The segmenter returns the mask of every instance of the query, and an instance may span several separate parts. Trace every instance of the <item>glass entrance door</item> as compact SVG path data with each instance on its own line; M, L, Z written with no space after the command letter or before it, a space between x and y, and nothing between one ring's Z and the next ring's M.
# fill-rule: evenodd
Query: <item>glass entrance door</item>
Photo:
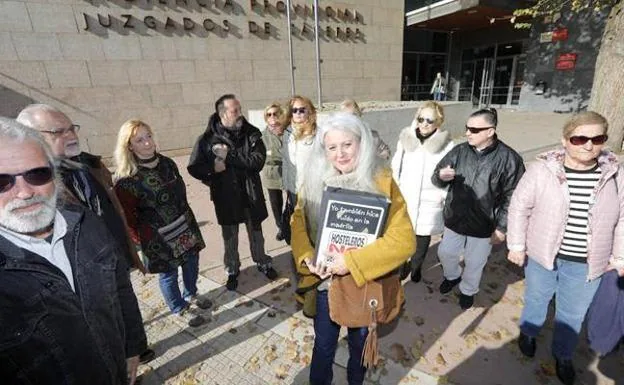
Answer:
M508 104L508 98L510 95L510 86L512 83L513 72L515 61L515 57L508 58L497 58L494 72L493 81L491 104L498 105L504 105Z

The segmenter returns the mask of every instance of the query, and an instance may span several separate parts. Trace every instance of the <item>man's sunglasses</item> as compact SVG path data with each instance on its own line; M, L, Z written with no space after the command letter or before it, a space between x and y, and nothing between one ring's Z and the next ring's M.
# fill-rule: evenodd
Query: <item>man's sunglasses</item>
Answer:
M492 128L496 128L494 126L484 127L474 127L468 126L466 125L465 127L467 131L469 131L473 134L477 134L481 132L482 131Z
M76 133L80 130L80 126L78 125L71 125L70 127L66 128L61 128L50 130L42 130L39 132L50 134L57 137L63 136L68 133L70 132L72 133Z
M422 123L425 122L430 125L434 124L435 122L436 121L428 118L418 117L417 120L418 123Z
M608 139L608 135L604 134L592 137L582 136L572 136L568 139L572 145L583 145L587 143L589 141L591 141L593 145L601 145L605 143Z
M52 181L54 174L53 168L48 166L46 167L42 167L34 168L18 174L0 174L0 194L8 191L15 185L17 176L22 176L27 183L34 186L42 186Z
M301 107L299 108L292 108L292 113L295 114L305 114L307 110L306 107Z

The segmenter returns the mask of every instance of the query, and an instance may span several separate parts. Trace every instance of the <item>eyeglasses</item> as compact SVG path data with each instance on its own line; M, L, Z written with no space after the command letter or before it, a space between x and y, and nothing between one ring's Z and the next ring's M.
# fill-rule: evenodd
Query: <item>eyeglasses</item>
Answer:
M568 139L572 145L584 145L589 141L591 141L593 145L601 145L605 143L608 139L608 135L604 134L592 137L582 136L572 136Z
M481 133L480 132L491 128L495 128L494 126L484 127L474 127L468 126L466 125L465 127L467 131L470 131L470 133L475 134Z
M22 176L27 183L34 186L41 186L50 182L53 178L54 173L52 167L47 166L43 167L34 168L18 174L0 174L0 194L9 191L15 184L18 176Z
M430 125L434 124L435 122L436 121L428 118L418 117L417 120L418 123L422 123L425 122Z
M70 127L66 128L61 128L50 130L42 130L39 132L50 134L56 137L60 137L63 136L68 133L76 133L80 130L80 126L78 125L71 125Z
M301 107L299 108L292 108L292 113L295 114L305 114L307 110L306 107Z
M276 112L267 112L266 115L266 117L277 117L280 115Z

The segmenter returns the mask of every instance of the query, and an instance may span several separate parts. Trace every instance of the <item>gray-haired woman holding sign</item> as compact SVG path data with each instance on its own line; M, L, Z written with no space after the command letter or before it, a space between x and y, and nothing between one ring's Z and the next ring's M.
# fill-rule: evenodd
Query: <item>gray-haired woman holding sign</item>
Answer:
M375 325L366 323L361 324L349 317L363 309L362 301L343 302L345 307L334 307L328 299L343 294L339 290L349 283L352 290L348 293L357 297L367 290L376 290L368 284L393 285L383 303L386 308L396 310L389 319L396 316L403 302L403 290L399 283L397 269L414 252L415 240L413 231L402 195L389 170L377 155L371 132L358 117L347 113L336 113L323 122L318 129L311 156L316 166L305 169L302 188L292 219L292 250L299 277L297 299L304 304L304 312L314 317L315 340L310 372L310 384L315 385L330 385L333 377L332 367L341 326L347 326L350 356L347 369L348 382L352 385L362 384L366 368L363 363L375 363ZM390 200L388 215L382 236L366 246L348 251L331 253L328 263L315 265L312 261L317 251L313 245L316 241L322 196L326 186L336 187L383 195ZM330 275L334 275L331 286L325 281ZM364 358L365 344L367 353Z

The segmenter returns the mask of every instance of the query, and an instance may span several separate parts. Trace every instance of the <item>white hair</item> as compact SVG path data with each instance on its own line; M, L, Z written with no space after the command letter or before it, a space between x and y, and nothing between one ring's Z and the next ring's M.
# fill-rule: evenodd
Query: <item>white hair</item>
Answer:
M15 198L5 204L7 205L0 207L0 226L19 233L33 233L42 230L51 224L55 218L57 199L61 184L57 174L56 174L53 180L55 186L54 193L50 197L39 196L35 196L25 199ZM11 145L20 144L28 142L33 143L39 147L43 152L50 166L55 170L54 163L54 156L48 144L39 132L20 123L14 120L3 117L0 117L0 142L4 145ZM35 203L43 203L42 207L34 212L22 213L14 213L16 209L29 206Z
M47 104L30 104L23 109L17 116L16 121L28 127L40 130L43 129L48 129L45 127L38 127L38 122L36 116L39 113L45 112L48 113L58 113L62 114L66 116L62 111L55 107Z
M39 146L43 151L50 164L54 165L55 159L50 147L40 132L16 120L15 120L0 116L0 142L5 143L9 141L19 144L29 141L33 142Z
M343 187L356 190L371 192L379 192L375 180L376 176L384 165L378 156L371 130L360 118L350 113L339 112L331 115L319 122L311 154L305 169L296 170L304 173L301 191L307 219L310 224L315 224L324 189L327 184L328 179L340 175L339 173L327 158L324 143L325 136L330 131L336 130L351 133L358 139L360 144L355 167L349 174L349 185Z

